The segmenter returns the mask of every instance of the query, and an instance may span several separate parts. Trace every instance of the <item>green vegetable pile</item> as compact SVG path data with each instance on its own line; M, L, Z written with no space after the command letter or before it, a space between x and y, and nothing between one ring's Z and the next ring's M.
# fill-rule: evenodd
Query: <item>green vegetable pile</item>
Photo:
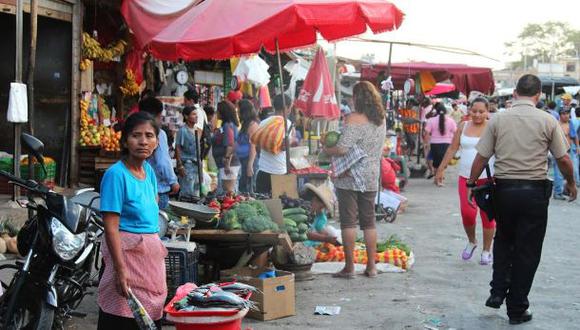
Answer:
M378 242L377 245L377 252L380 253L386 251L387 249L394 248L399 248L399 249L404 251L407 255L410 255L411 251L411 250L408 245L403 242L402 241L397 235L394 234L390 236L383 242Z
M224 213L222 219L220 226L222 229L231 230L241 229L247 232L253 233L257 233L269 230L274 231L278 231L279 229L278 225L272 221L270 214L265 204L260 201L255 200L253 201L240 202L234 207Z
M271 218L262 215L258 215L245 220L242 224L242 229L247 232L252 233L259 233L268 230L275 231L279 231L277 224L272 221Z
M284 209L283 212L285 226L285 230L288 234L290 238L293 242L301 242L307 240L307 234L309 227L307 223L308 219L308 214L306 210L300 207L294 208Z

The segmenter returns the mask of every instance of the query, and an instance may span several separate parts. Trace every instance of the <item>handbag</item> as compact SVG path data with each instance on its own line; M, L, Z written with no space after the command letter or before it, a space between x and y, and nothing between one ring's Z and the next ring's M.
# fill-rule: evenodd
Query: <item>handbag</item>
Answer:
M476 187L472 189L472 193L474 197L476 203L479 208L485 212L489 220L495 219L495 183L492 176L490 169L488 164L485 168L488 180L485 184Z

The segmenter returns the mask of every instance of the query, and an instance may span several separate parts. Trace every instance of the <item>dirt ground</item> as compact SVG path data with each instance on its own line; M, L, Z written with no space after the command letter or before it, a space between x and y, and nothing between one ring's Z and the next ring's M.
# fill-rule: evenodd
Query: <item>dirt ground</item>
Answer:
M464 262L459 258L466 241L461 224L457 200L457 186L455 180L448 179L444 188L437 188L426 179L412 179L405 193L410 201L407 211L392 224L380 223L378 227L380 239L394 233L410 244L416 256L416 263L409 272L396 274L380 274L375 280L360 276L353 280L334 279L328 275L317 275L313 281L296 282L296 316L267 322L244 320L243 329L484 329L510 329L504 307L498 311L484 307L484 302L488 295L491 267L478 265L480 248L470 262ZM541 262L530 297L531 309L534 313L534 321L516 327L522 329L580 329L580 322L576 319L580 311L580 250L577 235L580 224L580 202L572 203L553 201L550 206L550 218ZM89 314L85 319L72 319L68 324L69 329L95 329L97 316L95 296L86 298L80 310ZM316 305L339 305L342 309L339 316L314 316L314 310ZM448 178L455 178L454 169L448 172ZM478 222L478 236L481 241L481 228Z

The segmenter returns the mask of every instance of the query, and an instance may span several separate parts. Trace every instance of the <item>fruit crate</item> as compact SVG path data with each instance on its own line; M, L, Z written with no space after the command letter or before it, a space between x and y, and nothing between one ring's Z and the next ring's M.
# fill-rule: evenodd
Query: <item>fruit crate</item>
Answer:
M50 181L54 181L56 177L56 162L52 159L46 156L45 163L45 168L47 173L45 174L40 164L35 162L34 165L34 173L35 175L34 180L39 182ZM0 169L13 174L13 163L12 158L3 158L0 162ZM20 177L24 179L29 179L29 168L27 163L21 163L20 168Z
M79 182L85 184L89 185L93 187L96 185L95 174L95 159L100 153L101 148L98 146L93 147L91 146L87 146L83 147L79 147Z
M163 242L168 250L168 254L165 259L166 271L167 293L168 300L174 296L178 287L186 283L193 283L198 284L198 270L199 252L194 242L180 242L172 241L170 242Z

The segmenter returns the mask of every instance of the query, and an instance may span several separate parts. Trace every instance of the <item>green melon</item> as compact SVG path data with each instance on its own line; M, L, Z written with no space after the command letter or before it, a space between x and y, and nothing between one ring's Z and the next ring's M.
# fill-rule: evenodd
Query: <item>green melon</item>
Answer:
M325 146L328 147L333 147L337 144L341 134L338 132L334 131L330 131L326 133L325 140Z

